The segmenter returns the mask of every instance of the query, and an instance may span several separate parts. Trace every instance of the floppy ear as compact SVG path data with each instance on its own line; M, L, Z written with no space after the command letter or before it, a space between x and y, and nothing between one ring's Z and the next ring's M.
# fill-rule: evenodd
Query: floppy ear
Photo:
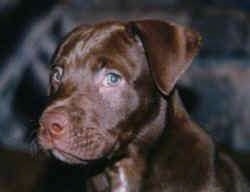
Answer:
M164 22L156 20L143 20L139 21L129 22L128 26L129 26L133 33L137 34L142 42L152 72L153 78L158 88L164 95L168 95L173 88L176 82L189 66L193 58L196 54L198 52L201 39L200 35L196 32L173 23L168 22Z

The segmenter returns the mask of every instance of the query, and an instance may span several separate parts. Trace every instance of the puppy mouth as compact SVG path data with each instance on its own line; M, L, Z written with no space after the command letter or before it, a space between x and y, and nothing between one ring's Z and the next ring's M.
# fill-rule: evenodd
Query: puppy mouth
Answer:
M85 129L86 133L87 134L83 134L81 138L76 138L71 142L67 142L71 139L66 137L56 138L51 138L51 136L40 134L38 138L40 146L44 149L50 152L54 157L63 162L70 164L80 164L84 165L91 164L100 160L112 158L111 157L117 148L119 141L118 143L117 137L110 137L110 135L99 131L95 128ZM83 144L80 149L74 146L74 143L79 143ZM81 141L85 140L85 142ZM95 137L92 136L95 135Z

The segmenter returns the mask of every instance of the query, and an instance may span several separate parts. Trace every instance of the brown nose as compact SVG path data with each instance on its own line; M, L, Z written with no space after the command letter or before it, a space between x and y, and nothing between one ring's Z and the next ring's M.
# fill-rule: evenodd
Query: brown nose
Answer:
M54 112L45 112L42 117L41 120L41 129L42 133L46 135L47 136L52 137L52 138L61 136L69 126L69 122L67 117L64 113Z

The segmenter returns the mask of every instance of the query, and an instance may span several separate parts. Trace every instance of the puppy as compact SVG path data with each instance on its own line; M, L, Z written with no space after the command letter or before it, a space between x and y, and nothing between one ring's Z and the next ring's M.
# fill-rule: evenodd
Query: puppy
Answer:
M59 46L54 56L50 81L50 96L51 100L40 119L39 142L43 148L51 151L58 159L71 164L84 164L91 167L89 178L87 182L87 191L94 192L108 191L115 192L159 192L163 191L180 192L239 192L249 191L247 184L236 165L224 154L217 150L211 138L196 124L192 121L185 110L174 86L179 78L187 69L199 49L200 37L198 33L173 23L154 20L141 20L143 21L119 22L109 22L88 26L81 26L72 31Z

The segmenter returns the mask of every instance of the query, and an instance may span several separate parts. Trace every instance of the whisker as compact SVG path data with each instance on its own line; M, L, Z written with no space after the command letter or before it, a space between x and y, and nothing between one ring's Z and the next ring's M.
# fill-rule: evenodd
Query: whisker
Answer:
M29 143L30 149L30 151L32 155L36 155L37 154L39 150L39 146L37 142L37 139L35 138Z
M49 157L50 155L50 153L46 150L41 147L38 143L38 141L37 137L35 138L31 141L29 146L30 146L29 150L31 154L32 157L38 159L38 160L43 159L45 158L43 157Z

